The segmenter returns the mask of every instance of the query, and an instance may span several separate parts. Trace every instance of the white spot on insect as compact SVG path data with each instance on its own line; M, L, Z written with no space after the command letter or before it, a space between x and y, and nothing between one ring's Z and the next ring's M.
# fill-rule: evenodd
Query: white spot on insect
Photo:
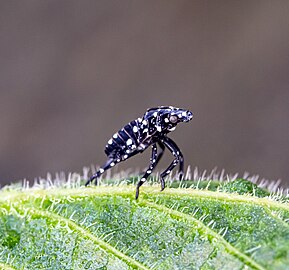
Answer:
M126 151L126 153L130 153L131 152L128 148Z
M187 113L186 112L182 112L182 116L186 117L187 115Z
M118 137L118 134L116 132L113 136L113 138L117 139L116 138Z
M157 131L159 132L163 131L162 130L161 126L156 126Z
M152 171L151 170L147 170L147 173L151 173Z
M169 129L169 131L173 131L177 128L175 127L173 127Z
M117 162L120 162L120 159L117 159Z
M146 180L146 178L141 178L140 180L141 182L145 182Z
M147 125L147 121L145 120L143 120L142 123L143 125Z
M181 118L182 116L181 112L179 115L178 113L178 117Z
M138 127L136 126L133 127L133 132L137 133L138 131Z
M126 142L127 145L131 145L133 143L131 139L129 138Z
M146 129L143 130L143 133L147 133L148 131L147 127Z
M172 171L168 170L167 173L168 174Z
M163 120L167 123L170 121L168 120L170 119L166 118Z
M141 143L138 147L139 150L144 150L146 146L145 145Z
M134 149L137 147L134 145L132 145L131 148Z
M116 164L113 162L109 165L112 167Z
M125 155L123 156L125 160L126 159L128 158L128 155Z
M139 124L142 120L142 118L138 118L138 119Z
M103 173L104 171L103 167L102 169L101 167L99 170L100 173Z
M111 138L108 142L108 144L112 145L111 144L113 143L113 140Z
M157 112L154 112L153 115L155 117L157 117Z

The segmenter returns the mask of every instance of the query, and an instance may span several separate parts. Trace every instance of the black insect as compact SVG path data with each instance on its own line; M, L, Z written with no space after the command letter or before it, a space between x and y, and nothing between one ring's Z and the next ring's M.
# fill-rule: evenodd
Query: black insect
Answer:
M141 153L151 145L152 147L152 153L149 167L138 183L136 190L136 200L139 195L139 188L147 179L160 160L166 147L168 148L175 158L164 172L160 174L161 190L165 189L165 183L164 179L179 162L179 179L183 179L184 169L184 159L180 150L174 141L167 136L167 134L175 129L177 124L181 122L187 122L192 119L193 115L190 111L170 106L162 106L155 108L151 108L147 110L143 117L129 123L112 136L105 148L105 152L109 159L107 161L86 183L85 187L94 180L97 185L97 180L101 174L118 163L127 159L139 153ZM157 153L157 145L159 145L160 149L159 153Z

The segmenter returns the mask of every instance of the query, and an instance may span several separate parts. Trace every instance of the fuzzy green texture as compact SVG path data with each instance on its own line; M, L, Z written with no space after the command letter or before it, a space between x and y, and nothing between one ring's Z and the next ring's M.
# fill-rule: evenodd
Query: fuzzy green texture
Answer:
M47 189L8 189L0 191L0 269L201 269L205 270L218 269L222 270L247 269L289 269L289 205L282 196L277 197L247 180L239 179L231 182L209 181L197 184L193 181L185 181L177 189L174 182L161 193L158 186L142 186L139 201L134 200L135 186L131 184L125 185L102 186L86 188L82 186L70 187L54 187Z

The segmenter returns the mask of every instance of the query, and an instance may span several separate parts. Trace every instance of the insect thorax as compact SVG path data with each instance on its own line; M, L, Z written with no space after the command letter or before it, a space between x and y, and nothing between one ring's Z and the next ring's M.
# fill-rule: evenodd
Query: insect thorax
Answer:
M186 112L182 109L171 107L159 107L147 110L143 117L132 121L126 125L116 133L112 137L108 142L105 149L105 152L107 156L121 160L125 159L134 153L143 151L152 144L160 140L164 136L168 133L174 130L177 124ZM172 122L172 116L176 118L176 122Z

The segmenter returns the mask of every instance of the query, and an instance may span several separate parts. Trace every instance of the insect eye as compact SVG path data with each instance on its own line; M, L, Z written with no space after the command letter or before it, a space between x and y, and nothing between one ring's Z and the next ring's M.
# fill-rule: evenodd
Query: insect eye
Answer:
M174 115L171 115L169 119L171 123L176 123L178 121L178 117Z

